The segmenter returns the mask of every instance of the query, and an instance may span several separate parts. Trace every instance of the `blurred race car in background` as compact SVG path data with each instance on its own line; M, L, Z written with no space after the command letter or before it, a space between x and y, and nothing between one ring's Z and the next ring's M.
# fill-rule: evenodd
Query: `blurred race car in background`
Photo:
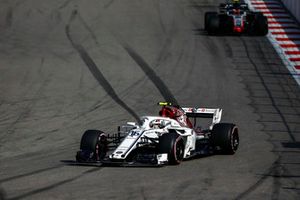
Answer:
M161 109L158 116L142 116L139 122L127 122L127 124L119 127L117 134L109 135L99 130L87 130L83 135L81 139L80 148L76 155L76 160L78 164L83 164L102 165L104 164L122 166L143 165L159 166L167 164L179 164L182 160L194 157L198 155L209 155L217 153L228 154L233 154L237 151L239 143L239 132L237 126L231 123L220 123L222 113L222 109L200 108L182 108L167 102L160 102ZM208 128L204 129L196 125L197 118L211 118L208 123ZM190 118L194 120L192 124Z
M219 6L219 12L205 12L205 29L209 35L224 34L245 34L261 36L268 34L268 22L267 17L262 14L261 12L251 11L248 6L244 1L236 0L229 0L225 3L221 3Z

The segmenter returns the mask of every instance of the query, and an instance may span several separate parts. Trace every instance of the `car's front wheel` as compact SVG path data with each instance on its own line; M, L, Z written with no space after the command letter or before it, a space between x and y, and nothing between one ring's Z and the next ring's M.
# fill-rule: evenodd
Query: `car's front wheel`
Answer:
M93 161L97 161L101 160L105 157L107 150L107 138L103 131L96 130L86 130L81 139L80 147L80 151L77 152L76 156L76 160L79 162Z
M170 132L168 133L166 133L159 137L159 141L158 150L159 153L167 153L168 155L168 163L172 165L180 164L184 157L184 141L182 137L174 130L170 130Z

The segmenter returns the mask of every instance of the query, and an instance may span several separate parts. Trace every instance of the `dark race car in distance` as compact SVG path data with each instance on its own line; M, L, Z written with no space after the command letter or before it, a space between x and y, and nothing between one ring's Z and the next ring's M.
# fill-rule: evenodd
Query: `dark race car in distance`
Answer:
M240 2L239 0L231 0L224 3L219 4L219 12L205 12L205 29L209 35L224 34L245 34L261 36L268 34L268 24L267 17L260 12L250 10L248 6L244 1Z

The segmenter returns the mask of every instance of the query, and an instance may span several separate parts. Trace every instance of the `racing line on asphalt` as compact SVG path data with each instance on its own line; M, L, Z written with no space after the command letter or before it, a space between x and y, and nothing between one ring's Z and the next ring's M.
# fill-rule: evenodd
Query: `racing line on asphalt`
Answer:
M84 62L88 67L91 72L96 79L114 101L122 107L136 119L136 121L140 121L139 116L135 113L133 109L128 106L124 101L122 101L108 81L101 72L93 60L89 55L82 45L76 43L72 38L70 30L71 24L75 17L79 16L82 22L84 22L77 10L74 10L71 15L68 23L66 27L66 33L67 37L76 51L77 51ZM175 105L178 105L178 102L175 97L163 81L149 65L139 54L124 41L119 39L121 38L115 33L113 34L120 44L128 54L144 72L146 76L150 79L155 86L163 97L165 101L170 102ZM87 29L97 43L96 37L91 31L88 26L84 23L85 28Z
M82 45L76 43L72 38L70 31L70 27L72 22L75 18L77 15L78 10L74 10L71 15L70 18L69 23L66 25L65 30L67 37L71 43L73 47L78 53L92 74L99 83L111 98L119 105L123 108L130 114L138 121L140 121L140 120L139 116L135 113L133 109L131 108L123 101L121 99L117 94L111 85L99 69L93 60L89 55Z

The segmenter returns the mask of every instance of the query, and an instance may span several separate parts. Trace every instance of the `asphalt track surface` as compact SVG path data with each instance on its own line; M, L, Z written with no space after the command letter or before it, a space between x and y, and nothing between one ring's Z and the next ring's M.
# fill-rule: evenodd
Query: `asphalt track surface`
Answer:
M161 199L300 199L300 92L299 87L284 66L272 46L265 37L231 36L207 36L203 29L203 16L205 11L213 10L220 1L206 0L93 0L86 1L72 0L53 0L49 1L31 0L0 0L0 188L0 199ZM138 168L80 167L66 165L64 161L74 159L83 131L87 129L99 129L112 133L116 131L117 126L128 121L134 121L141 115L156 115L159 108L155 104L162 99L188 106L222 107L224 113L222 121L237 123L240 129L241 145L235 156L218 155L187 161L178 166L168 166L160 168Z

